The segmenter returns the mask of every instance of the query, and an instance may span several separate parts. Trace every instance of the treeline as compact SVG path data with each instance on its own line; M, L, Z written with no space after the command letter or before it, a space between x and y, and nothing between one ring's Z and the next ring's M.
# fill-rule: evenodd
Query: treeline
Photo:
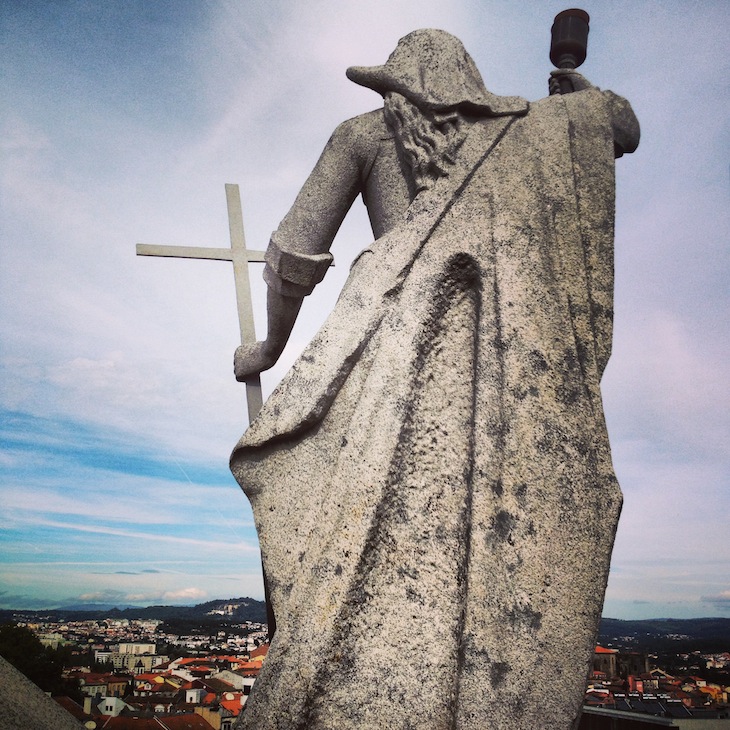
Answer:
M62 678L62 669L72 664L72 648L60 646L56 649L45 647L29 629L11 624L1 624L0 629L0 655L41 689L54 695L66 695L80 703L84 702L78 681Z
M218 633L223 633L227 636L246 636L249 632L247 628L231 622L230 617L216 617L206 616L202 618L171 618L164 621L157 629L157 634L172 634L180 636L194 635L203 636L207 635L212 636ZM265 623L265 616L263 620L255 623Z

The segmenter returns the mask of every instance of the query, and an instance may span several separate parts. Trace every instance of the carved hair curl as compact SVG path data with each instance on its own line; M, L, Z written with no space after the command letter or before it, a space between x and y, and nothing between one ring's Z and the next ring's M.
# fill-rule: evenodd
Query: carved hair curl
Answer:
M402 95L395 92L389 92L385 95L384 108L386 122L394 132L399 150L411 169L416 192L426 189L439 177L447 176L449 169L454 163L456 153L466 137L467 127L463 114L457 109L450 109L443 112L422 109Z

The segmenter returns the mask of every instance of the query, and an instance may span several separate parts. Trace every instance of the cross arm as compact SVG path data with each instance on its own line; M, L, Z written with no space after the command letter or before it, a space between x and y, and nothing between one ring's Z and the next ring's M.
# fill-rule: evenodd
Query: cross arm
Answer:
M136 247L136 254L140 256L174 257L179 258L220 260L233 261L233 251L229 248L195 247L146 244L138 243ZM251 262L264 262L265 252L259 251L245 250L245 258Z

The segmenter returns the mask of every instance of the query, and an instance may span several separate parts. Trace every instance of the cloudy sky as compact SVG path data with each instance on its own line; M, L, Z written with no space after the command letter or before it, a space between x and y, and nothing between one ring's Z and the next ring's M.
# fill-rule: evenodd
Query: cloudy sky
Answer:
M379 97L345 79L346 66L382 64L400 37L418 27L440 27L462 38L492 91L538 99L546 93L550 24L564 3L499 0L311 0L306 3L289 0L4 0L1 10L0 377L0 606L35 608L94 601L130 604L185 603L243 595L262 597L257 541L248 504L227 469L228 454L246 426L244 388L233 380L231 362L238 334L230 263L135 257L135 242L227 246L228 238L224 183L240 184L249 247L263 249L337 123L379 105ZM626 498L603 615L624 618L730 615L729 296L730 5L724 0L687 3L676 0L588 0L581 5L591 14L589 57L582 70L592 82L629 98L642 124L642 146L618 163L615 350L602 387L616 470ZM263 377L269 393L330 310L353 255L371 241L363 206L358 201L333 247L337 265L307 303L282 362ZM264 290L258 269L253 291L260 333L264 333Z

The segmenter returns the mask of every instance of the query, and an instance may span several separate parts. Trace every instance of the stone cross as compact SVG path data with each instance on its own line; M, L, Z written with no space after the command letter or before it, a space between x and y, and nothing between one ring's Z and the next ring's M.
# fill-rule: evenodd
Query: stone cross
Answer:
M264 252L247 250L245 241L239 187L235 184L225 184L231 245L227 248L197 247L136 244L136 254L142 256L156 256L229 261L233 263L235 285L241 340L242 344L256 342L248 267L249 262L264 262ZM262 395L260 377L257 373L244 380L246 386L249 423L256 417L262 406Z

